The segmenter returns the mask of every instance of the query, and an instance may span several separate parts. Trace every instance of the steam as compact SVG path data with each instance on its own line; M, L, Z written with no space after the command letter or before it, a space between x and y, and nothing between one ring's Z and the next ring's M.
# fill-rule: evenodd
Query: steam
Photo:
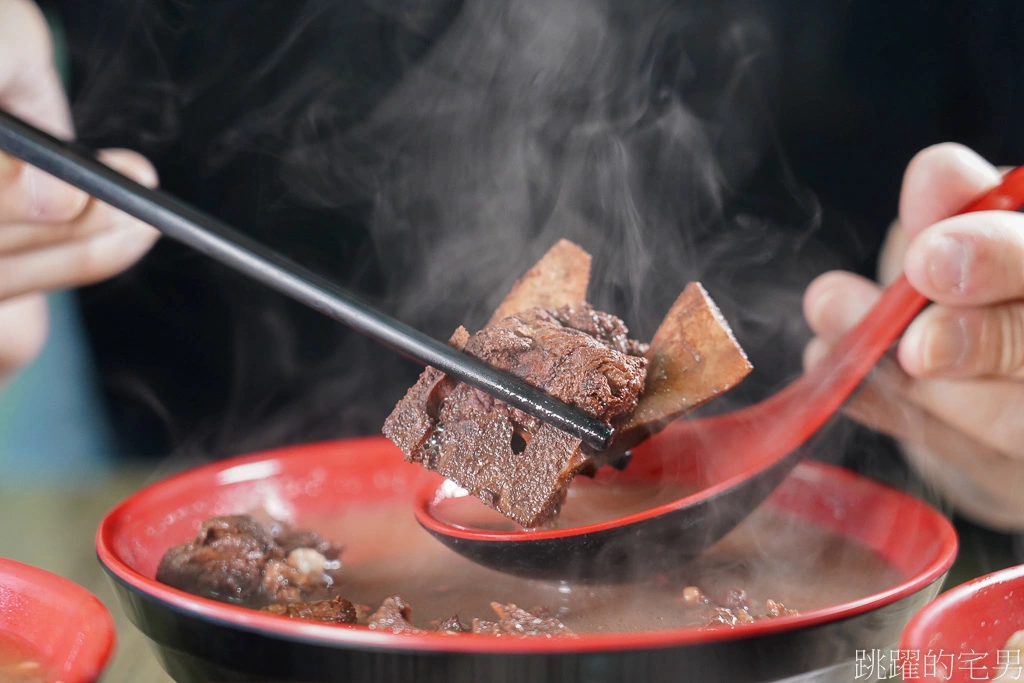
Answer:
M256 203L274 217L262 236L346 284L373 282L373 303L437 338L447 338L459 324L477 330L514 280L560 237L575 240L594 255L590 302L625 319L635 337L647 340L687 281L700 280L718 303L754 362L755 372L741 387L707 407L720 412L765 396L800 373L800 351L809 335L799 314L802 291L813 275L841 262L814 240L821 216L816 201L788 174L766 176L765 168L786 168L770 125L775 68L773 36L760 4L743 0L706 5L655 0L506 0L432 1L366 0L356 3L308 0L287 13L276 3L200 5L125 2L135 61L101 54L77 101L79 127L96 141L121 130L120 144L160 150L177 143L194 102L237 99L219 122L188 121L212 129L216 143L206 153L206 173L229 167L246 151L260 150L286 188L232 188L234 203ZM378 431L384 417L418 369L354 334L324 337L333 354L303 352L310 340L295 338L293 321L316 318L283 302L260 299L260 307L228 305L235 320L229 409L205 432L179 438L178 447L220 454L285 443ZM301 230L286 240L282 207L355 218L368 232L370 249L335 261L307 246ZM192 71L176 74L163 57L176 46L170 13L211 25ZM289 18L274 49L254 54L240 38L261 11ZM404 37L379 41L358 32L379 30L381 16ZM116 82L144 83L123 103ZM370 75L360 73L364 61L385 64ZM234 276L219 274L211 278L211 292ZM763 186L770 197L750 195L751 186ZM220 214L232 221L230 201Z

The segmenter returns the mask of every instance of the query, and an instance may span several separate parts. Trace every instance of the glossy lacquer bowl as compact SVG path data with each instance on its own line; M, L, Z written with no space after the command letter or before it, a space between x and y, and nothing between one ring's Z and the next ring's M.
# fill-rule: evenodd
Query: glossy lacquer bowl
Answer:
M956 534L941 514L914 498L838 468L812 463L801 464L761 508L792 518L794 529L824 529L876 552L894 569L897 579L884 589L859 599L732 629L701 630L696 627L584 633L575 638L519 638L443 633L398 634L294 620L193 596L153 580L161 557L168 548L193 536L202 520L215 515L247 512L262 507L279 518L298 523L341 512L370 523L382 509L396 510L410 521L414 497L437 476L404 461L398 449L380 437L293 447L212 464L170 478L143 489L118 505L102 522L97 539L98 554L131 620L150 638L165 668L178 681L573 681L772 681L853 661L858 650L893 647L910 615L934 597L957 552ZM375 552L401 554L386 528L375 535L363 535L345 550L354 557L367 557ZM437 561L465 562L411 523Z
M908 681L920 681L924 683L975 681L1024 681L1024 653L1006 648L1008 639L1017 632L1024 630L1024 565L990 574L950 589L922 609L908 624L901 638L896 667L902 668Z
M0 557L0 642L41 660L41 664L63 683L92 683L99 678L112 653L116 640L113 620L104 605L88 591L73 582L38 568Z

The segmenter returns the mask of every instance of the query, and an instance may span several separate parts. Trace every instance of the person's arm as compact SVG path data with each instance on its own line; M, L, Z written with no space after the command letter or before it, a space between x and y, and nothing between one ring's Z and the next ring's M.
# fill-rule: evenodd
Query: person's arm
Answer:
M0 152L0 387L38 354L45 339L47 326L46 291L77 287L111 277L133 264L149 250L157 236L156 231L90 198L75 189ZM0 107L57 136L71 139L73 132L69 108L55 68L50 34L43 15L31 0L0 0ZM101 155L106 164L152 187L158 182L153 167L140 155L124 150L107 150Z
M887 284L903 269L912 285L934 303L911 324L898 346L898 367L881 368L873 384L849 408L851 416L898 438L911 464L969 518L996 529L1015 532L1024 529L1024 255L1024 213L993 211L951 217L963 206L1000 182L1000 171L966 147L946 143L924 150L908 165L901 194L899 221L891 229L879 266L880 279ZM880 295L879 285L851 273L833 272L819 277L805 292L804 312L816 336L805 352L805 365L814 366L835 340L855 324Z

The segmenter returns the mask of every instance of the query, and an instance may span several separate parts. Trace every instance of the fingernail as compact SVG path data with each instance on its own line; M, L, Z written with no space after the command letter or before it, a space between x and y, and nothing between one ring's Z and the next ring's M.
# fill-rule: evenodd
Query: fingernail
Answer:
M830 347L822 340L818 338L813 338L807 345L804 350L803 359L804 370L809 372L815 368L827 354Z
M921 342L922 366L925 371L931 373L959 368L963 366L967 358L969 350L968 323L963 316L945 318L940 322L936 321L928 327Z
M934 287L940 291L962 291L966 282L969 257L967 247L963 241L949 236L941 235L932 239L929 250L929 276Z
M61 182L52 176L34 167L29 167L24 170L23 178L29 199L29 208L30 218L35 219L46 218L48 214L52 212L55 205L60 201L62 193L67 191Z

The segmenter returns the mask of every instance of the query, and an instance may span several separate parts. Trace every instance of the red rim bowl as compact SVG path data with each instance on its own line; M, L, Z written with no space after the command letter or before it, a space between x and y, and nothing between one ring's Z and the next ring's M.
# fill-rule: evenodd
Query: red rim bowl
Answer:
M0 638L7 636L41 656L45 664L51 667L62 683L92 683L98 679L109 659L116 642L114 623L106 607L92 594L77 584L42 569L0 557Z
M402 497L411 507L416 494L438 477L404 461L400 452L386 440L374 437L288 448L207 465L170 478L139 491L114 508L103 520L97 534L98 557L108 573L128 590L182 612L238 630L268 634L287 640L336 646L407 651L526 654L531 653L572 653L673 647L746 638L801 629L854 617L893 603L931 587L952 566L958 547L953 528L941 514L913 497L841 469L817 463L802 463L766 503L802 515L814 525L849 536L884 556L906 579L897 585L863 599L805 612L797 616L760 621L735 630L690 628L591 634L572 639L499 639L471 634L455 637L443 633L391 634L356 627L327 625L290 619L198 597L155 581L157 563L168 548L193 536L201 521L215 515L246 512L266 503L288 519L337 509L339 499L350 505Z
M999 653L1013 634L1024 629L1024 564L993 573L952 588L924 607L908 623L900 639L899 654L907 671L906 680L933 683L987 680L1024 681L1024 661L1006 656L1000 661ZM999 667L1004 661L1010 665L1010 671L999 678ZM937 670L941 666L950 676L942 678Z

